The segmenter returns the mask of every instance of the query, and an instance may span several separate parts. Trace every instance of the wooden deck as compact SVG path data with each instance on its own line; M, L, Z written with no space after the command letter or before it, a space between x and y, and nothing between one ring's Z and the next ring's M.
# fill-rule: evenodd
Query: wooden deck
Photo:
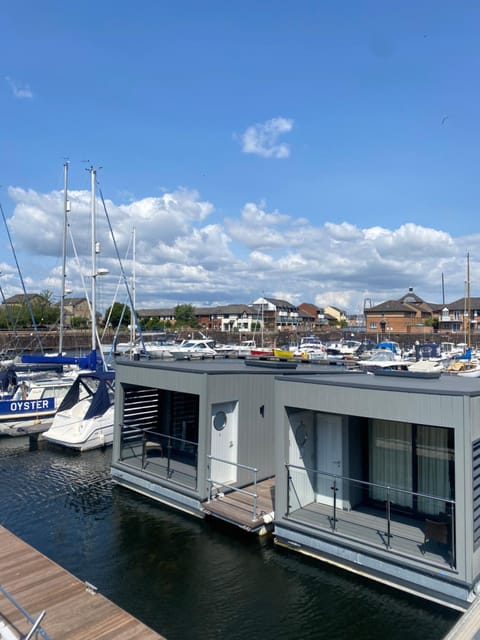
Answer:
M162 636L155 632L100 594L95 592L84 583L2 527L0 527L0 584L31 617L36 618L43 610L47 611L40 625L52 640L161 640ZM15 627L19 634L26 634L32 625L27 622L22 614L4 595L0 593L0 619Z
M480 599L478 596L464 614L460 618L451 630L444 638L444 640L477 640L480 636Z
M270 478L257 483L256 488L257 500L254 514L254 500L255 488L253 484L242 488L242 492L233 490L218 495L203 504L204 509L207 514L229 522L250 532L265 533L272 528L273 522L275 478Z

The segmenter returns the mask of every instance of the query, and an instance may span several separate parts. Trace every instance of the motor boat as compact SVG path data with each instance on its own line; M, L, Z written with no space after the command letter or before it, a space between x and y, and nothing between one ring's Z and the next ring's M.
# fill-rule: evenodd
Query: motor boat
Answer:
M59 407L48 430L44 432L42 436L44 440L62 447L82 451L98 448L112 444L113 440L114 410L114 383L115 375L113 371L85 371L79 373Z

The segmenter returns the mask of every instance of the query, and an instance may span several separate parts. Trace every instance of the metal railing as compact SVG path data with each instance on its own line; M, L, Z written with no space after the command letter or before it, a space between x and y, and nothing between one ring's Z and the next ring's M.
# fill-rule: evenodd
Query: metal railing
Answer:
M307 511L309 525L367 542L381 543L388 551L394 549L418 557L432 550L434 555L447 557L451 568L456 567L455 548L455 500L407 490L384 484L369 482L287 463L287 518L296 513L304 519Z
M188 477L193 479L195 489L198 483L198 443L166 434L153 429L130 428L126 430L122 429L120 460L140 459L141 470L145 469L150 462L149 457L155 455L155 468L165 470L165 479L184 484L177 478L182 475L187 475L185 471L187 467L194 472ZM191 488L192 481L188 481L186 485Z
M232 492L236 492L251 497L253 501L252 514L252 521L257 520L259 516L257 512L258 493L257 492L257 476L259 470L255 467L230 461L215 457L211 455L207 455L208 463L208 476L207 480L208 486L208 502L212 501L214 486L215 489L222 488ZM242 488L237 487L219 481L212 477L212 461L233 466L238 469L242 469L252 473L253 475L253 479L251 483L253 486L253 491L249 491ZM220 492L216 491L217 495Z
M32 625L29 631L25 634L20 635L19 640L29 640L38 639L39 635L44 640L51 640L51 638L40 625L46 613L45 609L34 619L16 600L4 587L0 585L0 591L2 595L6 597L25 618L28 623ZM18 638L18 635L12 630L12 637ZM7 624L7 629L11 629L10 628ZM3 618L1 615L0 619Z

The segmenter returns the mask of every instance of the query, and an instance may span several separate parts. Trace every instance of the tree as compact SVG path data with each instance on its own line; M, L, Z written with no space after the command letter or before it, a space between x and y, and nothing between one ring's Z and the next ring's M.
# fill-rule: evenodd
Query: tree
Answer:
M113 305L106 310L104 321L105 323L109 322L113 327L117 327L120 325L125 327L129 325L131 316L130 309L127 305L118 302L114 302Z
M37 296L34 297L31 305L36 325L51 325L55 324L59 321L60 311L58 305L55 305L53 299L53 291L46 289Z
M188 304L181 304L176 306L174 310L176 326L181 327L187 327L196 328L198 323L195 313L195 309L192 305Z

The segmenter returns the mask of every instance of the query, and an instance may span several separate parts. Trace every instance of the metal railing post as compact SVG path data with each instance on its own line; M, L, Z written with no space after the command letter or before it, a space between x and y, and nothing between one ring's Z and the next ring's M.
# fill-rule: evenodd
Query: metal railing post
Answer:
M289 470L289 466L287 463L286 467L287 477L287 494L286 499L287 503L286 514L287 518L290 514L290 485L292 478L292 477Z
M451 502L451 513L450 517L451 521L450 524L451 534L451 538L450 542L451 546L451 557L452 567L456 567L455 539L455 504Z
M391 488L387 486L386 504L387 522L387 549L391 548L390 542L391 538L391 509L390 496L389 492Z
M254 493L253 514L253 519L256 519L257 515L257 502L258 498L257 489L257 469L254 469Z
M337 520L336 516L337 512L337 480L335 475L333 482L333 486L331 488L333 491L333 531L336 531L336 526Z

